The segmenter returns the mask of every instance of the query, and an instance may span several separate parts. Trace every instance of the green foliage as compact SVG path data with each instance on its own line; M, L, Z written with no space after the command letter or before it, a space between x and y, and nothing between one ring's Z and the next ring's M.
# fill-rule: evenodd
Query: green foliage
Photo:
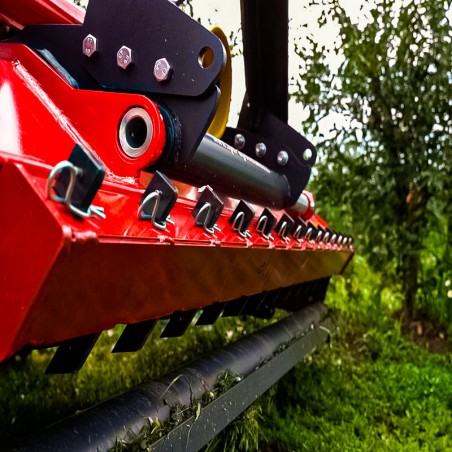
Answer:
M256 402L246 410L229 425L227 429L221 432L209 445L205 450L205 452L219 451L230 452L243 451L258 450L259 444L260 424L263 420L262 411L262 407L260 402Z
M383 274L374 272L365 258L359 255L355 255L342 278L333 278L327 295L328 305L341 313L343 321L349 322L359 328L377 327L383 329L392 326L391 316L402 308L403 297L397 284L388 285Z
M446 16L451 7L451 1L422 0L400 3L377 0L370 6L366 24L355 22L337 0L322 0L323 10L319 18L320 36L323 28L335 23L339 30L339 37L332 52L341 63L337 69L329 64L332 55L312 35L296 49L301 59L297 98L309 108L310 114L307 124L311 133L318 139L320 118L336 117L334 127L318 144L320 152L319 177L315 184L317 198L323 205L321 212L335 219L343 215L358 240L360 249L365 253L374 268L388 274L390 269L401 282L408 314L414 314L414 301L419 281L425 283L422 273L425 261L420 255L426 250L429 229L432 225L436 230L438 221L447 221L440 258L450 263L452 213L450 208L452 147L451 140L450 80L452 76L450 24Z
M451 228L451 222L449 219L449 224L444 216L437 214L431 217L429 221L428 233L424 241L425 247L421 252L420 256L422 265L419 277L420 285L418 292L418 310L420 315L428 316L438 323L448 326L452 334L452 258L451 254L452 248L450 243L451 233L447 231L447 227Z
M205 448L205 452L231 452L259 450L259 444L266 440L261 427L263 422L270 414L273 409L275 396L277 391L277 387L273 386L262 396L238 417L224 430Z
M338 318L339 331L333 338L330 348L324 348L291 371L278 385L274 408L261 426L264 438L260 439L260 449L276 451L308 450L327 451L359 450L432 451L452 450L452 354L434 354L416 344L411 338L402 334L401 322L395 316L402 306L403 296L397 286L385 284L384 275L373 270L362 256L356 256L343 277L334 279L327 294L327 304L340 314ZM443 339L443 350L452 349L450 340Z
M277 403L269 420L265 423L264 432L269 440L269 450L314 450L322 451L365 450L449 450L452 446L452 356L430 355L403 337L394 330L385 334L373 329L371 334L356 335L345 342L334 342L332 348L310 358L283 379L278 388Z

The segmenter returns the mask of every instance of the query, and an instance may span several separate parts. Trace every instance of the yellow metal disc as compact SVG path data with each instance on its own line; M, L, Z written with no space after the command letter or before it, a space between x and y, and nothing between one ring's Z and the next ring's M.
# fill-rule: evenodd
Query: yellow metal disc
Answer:
M212 135L218 138L221 138L225 130L227 123L229 114L232 88L232 75L231 56L229 44L225 35L221 28L216 26L211 29L211 32L217 36L221 41L225 49L226 55L226 63L220 75L219 83L219 87L221 91L218 108L207 132ZM214 55L207 54L203 56L203 59L212 58ZM204 63L208 66L210 63L206 60Z

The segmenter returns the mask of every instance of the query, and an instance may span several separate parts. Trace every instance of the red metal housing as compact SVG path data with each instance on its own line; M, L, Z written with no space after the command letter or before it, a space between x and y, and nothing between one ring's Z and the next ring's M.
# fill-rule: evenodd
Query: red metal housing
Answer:
M157 229L151 222L138 218L137 210L149 176L140 169L155 162L162 152L166 137L164 124L156 104L143 95L109 92L84 91L73 88L62 76L30 49L20 44L0 44L0 327L2 334L0 345L0 361L29 346L38 347L55 344L68 339L105 330L119 323L131 323L168 316L177 311L200 309L214 302L224 301L341 273L353 252L351 246L287 238L266 239L256 231L256 219L252 224L250 237L244 238L235 232L228 220L233 212L234 200L225 200L226 206L218 222L219 230L212 235L196 225L192 213L197 197L197 189L179 184L180 195L170 215L175 224L168 223L165 230ZM55 165L68 157L75 144L79 144L102 160L107 169L106 177L93 203L104 209L106 218L77 218L63 205L48 198L47 183L50 172ZM118 144L118 125L127 109L141 106L152 117L153 137L148 150L137 159L128 158ZM56 1L41 1L38 9L42 12L50 11L48 19L55 23L81 21L81 15L70 8L61 9ZM19 27L32 21L33 10L17 15L18 7L2 0L0 19ZM310 220L313 224L327 225L314 214ZM36 22L46 21L44 16L36 18ZM284 211L272 211L279 218ZM255 206L258 216L263 208ZM24 3L38 6L38 2Z

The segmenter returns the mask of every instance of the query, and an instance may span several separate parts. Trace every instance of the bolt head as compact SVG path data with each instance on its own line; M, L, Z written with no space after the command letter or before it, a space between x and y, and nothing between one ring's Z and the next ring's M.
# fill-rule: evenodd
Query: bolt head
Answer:
M155 63L153 72L155 77L157 81L161 83L166 81L169 80L172 74L172 68L170 64L166 58L159 58Z
M94 55L98 52L98 43L97 38L90 34L89 34L84 38L83 42L82 47L83 54L88 57L92 57Z
M264 143L260 142L261 143L257 143L255 147L255 153L258 158L260 158L264 157L267 151L266 145Z
M289 155L288 155L287 151L283 150L279 152L277 156L277 162L279 166L284 166L288 163L289 159Z
M313 154L312 150L310 148L306 148L303 153L303 159L306 161L310 160L312 158Z
M246 139L245 139L244 135L240 134L236 134L234 138L234 147L238 150L242 150L244 147L246 143Z
M117 62L118 66L125 70L130 66L133 64L133 56L132 49L126 46L123 46L118 50L117 55Z

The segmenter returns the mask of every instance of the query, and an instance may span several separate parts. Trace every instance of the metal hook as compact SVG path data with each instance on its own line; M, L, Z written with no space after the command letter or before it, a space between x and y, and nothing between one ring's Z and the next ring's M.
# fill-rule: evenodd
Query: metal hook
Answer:
M284 221L279 230L278 234L284 241L288 242L290 239L285 235L287 231L288 224L287 221Z
M245 216L244 212L239 212L235 218L232 225L232 229L234 232L238 232L240 236L244 238L251 237L251 235L247 229L245 232L240 231L242 230L241 229L245 220ZM240 222L237 226L237 223L240 218Z
M256 228L257 232L261 234L265 239L273 241L274 239L274 237L270 234L265 234L264 232L268 222L268 217L265 215L260 217L256 226ZM263 225L261 228L261 224L263 223Z
M214 234L215 230L220 231L222 230L216 225L214 225L211 229L207 226L211 218L212 212L212 208L211 204L207 202L201 208L198 212L195 218L195 224L198 226L203 226L204 230L210 234ZM203 221L201 218L200 218L205 211L207 211Z
M147 195L146 197L140 205L137 214L139 219L149 219L155 227L162 230L166 229L166 223L169 222L173 224L175 223L167 218L165 221L156 221L155 219L160 202L162 191L156 190ZM146 214L144 211L145 206L154 199L155 199L154 205L151 214Z
M49 174L47 182L47 198L59 203L65 204L72 213L84 218L88 218L94 215L104 219L106 218L103 207L91 205L86 212L78 208L71 203L72 195L75 187L76 177L83 174L83 170L66 160L60 162L53 168ZM53 183L55 179L63 170L68 170L70 175L69 178L69 182L64 197L52 194Z
M298 225L294 233L293 234L294 239L298 240L296 241L301 241L302 239L302 232L303 228L302 225Z

